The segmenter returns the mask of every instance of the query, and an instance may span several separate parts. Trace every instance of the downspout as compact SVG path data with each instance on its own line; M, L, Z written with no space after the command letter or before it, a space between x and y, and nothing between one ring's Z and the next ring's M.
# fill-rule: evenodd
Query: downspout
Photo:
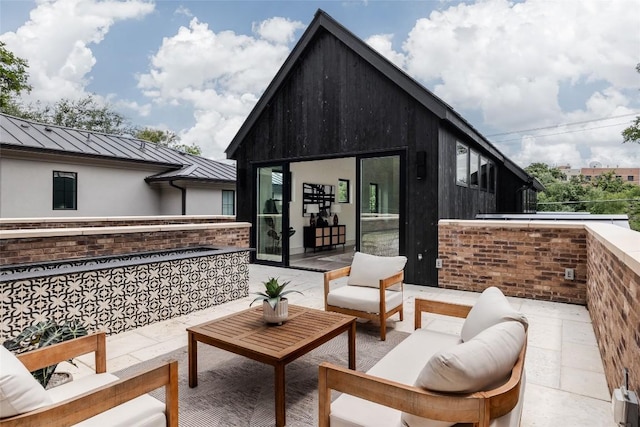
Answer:
M169 185L181 191L182 199L182 215L185 216L186 214L186 188L180 187L176 185L175 185L173 180L169 180Z

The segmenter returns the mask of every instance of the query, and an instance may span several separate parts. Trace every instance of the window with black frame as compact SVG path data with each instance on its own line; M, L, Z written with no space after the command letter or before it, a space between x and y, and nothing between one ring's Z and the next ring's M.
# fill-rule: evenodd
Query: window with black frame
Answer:
M235 215L235 191L231 190L222 190L222 215Z
M349 180L345 179L338 179L337 200L338 203L350 203L350 184Z
M73 172L53 171L53 210L77 210L77 173Z
M460 142L456 142L456 181L457 185L468 186L469 182L469 171L468 154L469 150L467 146Z
M469 161L469 180L470 186L475 187L479 186L480 182L479 169L479 161L480 157L478 153L474 150L470 150Z

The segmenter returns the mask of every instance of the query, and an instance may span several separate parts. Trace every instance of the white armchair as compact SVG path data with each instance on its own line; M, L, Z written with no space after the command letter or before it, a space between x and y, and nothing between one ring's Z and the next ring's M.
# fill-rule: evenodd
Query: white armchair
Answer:
M404 267L408 258L403 256L385 257L356 252L351 266L324 273L324 291L325 311L332 311L380 322L380 337L383 342L386 338L386 320L397 312L403 321L403 291ZM348 277L346 286L335 286L334 281L344 277Z
M178 427L178 385L177 362L173 361L126 378L120 379L106 372L105 333L97 333L15 356L0 345L0 427L43 425L50 427L75 425L88 426L111 426ZM29 372L91 352L95 352L96 373L48 390L44 389ZM164 403L146 394L160 387L165 387L166 398Z

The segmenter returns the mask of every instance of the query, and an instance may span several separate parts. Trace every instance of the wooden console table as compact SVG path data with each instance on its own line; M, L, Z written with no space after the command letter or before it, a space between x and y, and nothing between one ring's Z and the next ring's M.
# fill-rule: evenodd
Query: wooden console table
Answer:
M344 246L346 242L346 225L338 225L336 226L316 227L304 226L304 236L303 240L305 251L305 253L307 248L313 248L314 252L318 249L328 249L336 246L340 244Z

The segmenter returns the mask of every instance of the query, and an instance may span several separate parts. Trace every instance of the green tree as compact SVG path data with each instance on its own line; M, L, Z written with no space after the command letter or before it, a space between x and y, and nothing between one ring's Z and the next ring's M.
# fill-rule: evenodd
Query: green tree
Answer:
M564 176L559 169L550 167L543 163L535 163L524 169L544 184L546 190L538 195L538 211L589 212L593 214L628 214L630 227L634 230L640 231L640 187L623 181L620 177L616 177L615 170L596 177L593 181L586 181L583 176L572 177L569 181L564 181Z
M102 103L93 95L88 95L78 100L63 99L52 105L32 104L26 107L14 103L12 113L7 113L15 116L43 123L57 125L72 128L117 135L132 135L136 138L141 139L160 145L195 155L201 155L201 149L196 144L191 145L181 144L178 136L172 131L133 127L125 116L114 110L112 106Z
M142 139L154 143L158 145L180 150L187 153L195 155L201 155L201 151L200 147L194 144L190 145L180 143L180 139L178 135L171 131L167 130L161 130L149 128L143 128L134 132L134 136L139 139Z
M623 143L630 142L640 143L640 116L637 116L634 121L632 125L622 131ZM640 74L640 62L636 66L636 71Z
M550 168L547 164L543 163L533 163L526 167L525 171L538 180L542 184L545 186L549 184L554 183L566 179L566 175L562 173L559 168Z
M13 98L24 91L28 92L31 91L31 87L28 83L28 74L26 70L29 67L27 61L16 56L5 47L7 45L0 40L0 111L9 114L15 109L15 103Z
M593 186L602 190L607 193L618 193L623 191L633 185L629 183L624 182L621 177L616 176L615 171L610 171L602 174L596 177L592 183Z
M39 122L72 128L117 135L121 135L131 133L131 126L127 118L114 110L110 105L99 102L94 95L88 95L84 97L76 100L64 98L52 105L46 105L42 106L39 102L26 108L21 116Z

